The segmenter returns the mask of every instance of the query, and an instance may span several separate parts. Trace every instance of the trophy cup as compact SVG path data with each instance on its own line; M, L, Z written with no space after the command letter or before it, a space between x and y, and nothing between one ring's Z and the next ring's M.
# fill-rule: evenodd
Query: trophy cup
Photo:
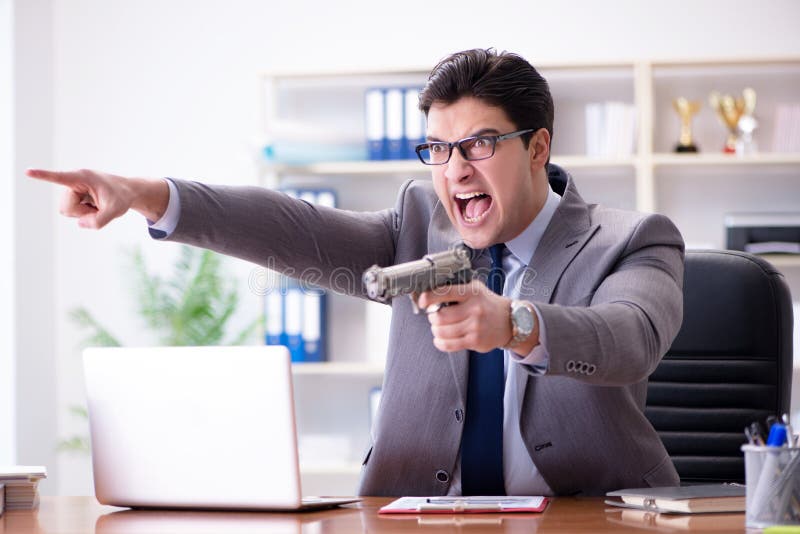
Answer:
M757 122L753 116L756 99L756 92L751 88L745 88L741 98L735 98L731 95L723 95L716 91L712 92L709 97L710 105L716 112L720 120L728 129L728 135L723 152L728 153L737 153L741 154L755 151L755 144L753 140L753 132L757 126Z
M679 141L675 148L675 152L682 153L693 153L698 152L698 147L693 143L691 127L691 121L693 116L700 110L701 104L699 101L690 101L682 96L673 100L673 106L679 115L681 120L681 128Z

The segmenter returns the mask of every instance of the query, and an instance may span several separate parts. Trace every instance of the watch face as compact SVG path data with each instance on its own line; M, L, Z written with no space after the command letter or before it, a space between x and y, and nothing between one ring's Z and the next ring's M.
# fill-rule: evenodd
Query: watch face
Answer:
M534 321L531 311L525 305L519 305L514 311L513 316L513 320L519 334L525 336L529 335L533 331Z

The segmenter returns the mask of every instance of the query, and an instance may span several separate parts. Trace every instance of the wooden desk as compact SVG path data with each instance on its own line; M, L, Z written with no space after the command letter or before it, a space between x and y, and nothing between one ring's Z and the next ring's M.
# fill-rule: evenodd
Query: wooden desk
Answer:
M600 498L560 498L552 500L547 510L540 514L423 515L397 516L378 516L377 509L392 499L370 497L358 504L338 509L315 512L291 513L194 512L184 511L138 511L101 506L92 497L44 497L38 512L7 511L0 518L0 534L151 533L214 533L235 534L240 533L327 534L367 532L372 533L447 532L544 534L548 533L705 532L745 533L744 514L657 517L649 513L608 508Z

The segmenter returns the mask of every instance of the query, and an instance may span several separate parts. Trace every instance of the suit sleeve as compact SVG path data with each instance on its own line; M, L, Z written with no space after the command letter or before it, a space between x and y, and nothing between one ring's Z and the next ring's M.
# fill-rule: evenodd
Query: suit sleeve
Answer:
M386 265L393 263L399 214L396 209L365 213L360 213L314 205L272 190L256 187L212 186L195 182L173 180L180 196L181 214L175 230L163 239L189 244L239 258L305 281L350 295L363 296L362 273L373 264Z
M654 370L670 346L681 325L683 312L683 239L670 220L660 215L651 215L642 219L632 232L616 262L599 284L588 306L561 306L553 304L537 303L543 321L546 325L550 358L547 374L569 376L592 384L612 386L637 383L647 378Z

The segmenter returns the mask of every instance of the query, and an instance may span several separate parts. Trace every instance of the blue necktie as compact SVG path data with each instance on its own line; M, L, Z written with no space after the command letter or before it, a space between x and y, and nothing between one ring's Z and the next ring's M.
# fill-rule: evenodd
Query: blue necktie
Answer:
M502 460L504 368L504 351L498 348L485 353L470 351L465 422L461 444L462 495L505 495ZM502 294L505 276L502 266L503 244L492 245L489 250L492 260L492 264L487 285L495 293Z

